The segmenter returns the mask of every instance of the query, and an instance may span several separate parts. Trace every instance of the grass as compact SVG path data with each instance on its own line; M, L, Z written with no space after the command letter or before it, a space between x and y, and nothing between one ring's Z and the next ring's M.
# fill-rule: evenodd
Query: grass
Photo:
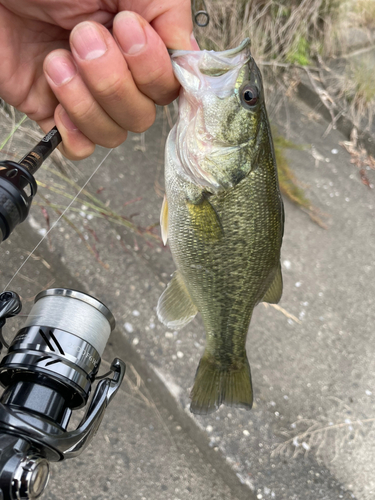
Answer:
M373 119L373 115L375 110L375 94L374 69L371 65L365 62L361 62L356 64L351 64L349 67L349 76L352 89L352 99L350 103L351 107L351 113L355 118L355 122L359 127L363 117L368 116L368 127L370 130Z
M22 124L27 118L27 117L28 116L24 115L17 124L14 125L14 126L8 135L3 141L0 146L0 151L2 151L2 150L8 142L13 136L16 131Z
M358 63L360 64L353 65L351 69L351 74L355 87L355 97L359 100L363 100L366 104L370 104L375 102L375 87L373 79L374 77L374 68L364 63Z
M326 45L332 34L332 28L339 16L343 4L338 0L267 0L217 0L208 4L211 20L207 28L201 29L195 29L197 39L202 48L222 50L237 45L244 37L249 37L252 42L252 53L256 59L262 58L284 62L290 61L307 64L317 51Z
M375 29L375 4L374 0L355 0L353 7L353 12L357 19L357 21L360 25L370 29Z
M375 107L375 86L373 64L371 59L365 53L358 60L349 58L347 63L343 71L339 71L333 70L325 75L326 88L329 90L332 100L336 105L336 111L340 109L343 114L348 115L356 128L371 131L374 125Z
M273 132L273 136L276 160L278 168L278 173L281 191L285 195L293 202L297 205L306 209L309 209L311 205L310 201L308 200L295 175L290 168L289 163L285 154L285 149L297 149L298 147L278 134L274 129Z
M366 419L345 419L345 421L331 422L323 422L307 419L302 419L294 423L293 427L298 432L292 432L286 429L282 434L289 439L276 446L271 455L272 458L279 457L286 459L300 457L301 455L306 456L310 451L314 451L314 455L320 462L325 461L333 462L337 457L342 449L352 446L354 442L363 441L374 426L375 418L368 418Z
M291 47L291 51L286 55L286 61L292 64L297 64L301 66L307 66L311 64L310 53L310 46L308 42L305 37L301 36L296 38L294 42L294 46Z

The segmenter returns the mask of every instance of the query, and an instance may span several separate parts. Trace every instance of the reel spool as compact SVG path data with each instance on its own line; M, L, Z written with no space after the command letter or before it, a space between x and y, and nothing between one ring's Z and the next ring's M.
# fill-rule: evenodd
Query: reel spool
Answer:
M1 399L3 403L40 412L43 416L51 419L66 428L65 419L70 418L71 410L83 407L87 402L93 382L100 366L101 357L111 332L115 326L114 317L104 304L84 293L65 289L50 289L37 295L34 305L23 327L18 333L9 347L8 353L0 363L0 383L6 389Z

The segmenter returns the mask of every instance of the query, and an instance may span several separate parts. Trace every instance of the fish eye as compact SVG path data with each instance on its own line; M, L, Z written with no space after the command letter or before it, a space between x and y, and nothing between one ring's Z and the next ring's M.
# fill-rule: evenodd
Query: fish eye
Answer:
M257 87L255 86L249 85L245 85L241 90L241 100L243 104L244 104L246 108L250 107L251 108L255 106L258 102L259 98L259 91Z

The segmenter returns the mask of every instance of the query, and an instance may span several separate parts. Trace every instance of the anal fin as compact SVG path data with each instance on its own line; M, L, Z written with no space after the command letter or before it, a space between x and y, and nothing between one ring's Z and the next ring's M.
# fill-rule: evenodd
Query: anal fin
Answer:
M276 304L279 302L282 295L283 287L282 275L281 271L281 267L280 263L279 263L274 280L264 296L262 300L263 302L267 302L271 304Z
M179 329L183 327L187 324L194 318L198 311L191 299L182 277L179 271L176 271L167 287L162 294L159 299L157 307L157 314L159 319L163 324L172 329Z

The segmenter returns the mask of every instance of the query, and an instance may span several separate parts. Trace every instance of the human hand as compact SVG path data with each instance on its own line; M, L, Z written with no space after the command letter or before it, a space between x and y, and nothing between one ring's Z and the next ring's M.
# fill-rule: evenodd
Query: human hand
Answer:
M0 0L0 45L2 57L0 76L0 95L4 100L29 116L46 132L56 124L63 139L61 150L69 159L81 159L92 154L96 144L106 147L116 147L126 139L127 131L142 132L151 126L155 118L155 104L166 105L178 96L179 85L173 74L167 47L187 50L198 49L192 34L191 6L189 0L106 0L99 2L95 0L61 0L55 3L48 0Z

